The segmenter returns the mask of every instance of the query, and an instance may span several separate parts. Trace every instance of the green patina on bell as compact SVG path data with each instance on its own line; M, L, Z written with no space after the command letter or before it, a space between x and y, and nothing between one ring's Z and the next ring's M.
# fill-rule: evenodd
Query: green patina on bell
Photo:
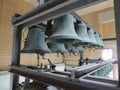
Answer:
M67 53L68 52L65 47L64 43L62 43L55 41L50 42L52 43L48 43L49 48L52 52L57 53Z
M83 46L81 45L79 45L75 48L77 49L79 53L83 53Z
M72 47L72 51L70 52L75 53L82 53L83 51L83 46L81 45L77 45Z
M45 41L45 33L42 29L38 28L29 28L28 35L27 36L23 50L20 52L25 53L37 53L41 54L50 53L51 51L48 47L46 42Z
M89 47L93 47L97 45L97 43L94 33L94 31L91 27L89 31L88 29L88 35L90 39L92 42L93 43L89 44L88 48Z
M83 45L86 45L90 43L92 43L92 42L89 37L87 31L87 26L84 24L78 24L76 27L76 32L81 39L82 37L82 41L76 43Z
M50 42L50 40L57 40L59 42L65 42L69 41L73 42L77 40L80 41L83 39L79 37L76 33L74 27L74 19L72 15L68 14L64 15L60 17L54 19L54 22L53 29L54 27L53 34L49 37L48 42Z
M97 43L96 47L97 46L98 47L102 47L101 38L100 40L100 35L97 33L95 33L95 36Z

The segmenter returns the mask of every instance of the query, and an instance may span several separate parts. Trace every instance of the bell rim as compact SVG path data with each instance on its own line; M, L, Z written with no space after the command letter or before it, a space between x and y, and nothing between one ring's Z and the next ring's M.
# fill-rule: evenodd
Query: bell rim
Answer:
M43 54L48 53L52 53L52 51L50 50L43 50L45 51L39 50L33 50L27 49L23 49L22 48L21 53L45 53Z
M57 40L59 43L59 39L61 41L65 41L63 40L68 41L66 40L70 41L68 40L79 41L83 41L81 40L83 39L78 36L53 36L47 39L49 40L46 41Z

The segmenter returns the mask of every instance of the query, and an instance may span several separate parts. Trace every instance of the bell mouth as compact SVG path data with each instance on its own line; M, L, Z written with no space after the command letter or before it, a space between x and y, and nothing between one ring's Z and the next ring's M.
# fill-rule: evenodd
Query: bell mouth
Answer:
M33 49L35 50L29 49L25 49L21 50L21 53L39 53L40 54L51 53L51 51L49 50L45 50Z
M48 45L49 49L53 52L51 53L67 53L68 52L65 47L64 43L48 43Z

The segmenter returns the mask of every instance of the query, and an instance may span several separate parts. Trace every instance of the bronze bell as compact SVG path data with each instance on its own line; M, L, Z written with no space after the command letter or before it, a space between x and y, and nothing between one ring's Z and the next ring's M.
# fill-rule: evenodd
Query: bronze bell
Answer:
M82 24L78 24L76 27L76 32L81 39L82 37L82 41L76 42L81 45L86 45L90 43L92 43L92 42L89 37L87 31L87 26L85 24L81 23Z
M100 35L97 33L95 33L95 36L97 43L96 47L97 46L98 47L102 47L101 38L100 40Z
M21 52L24 53L37 53L42 55L46 53L50 53L51 51L48 47L46 42L45 41L45 33L42 29L33 27L29 28L26 40L24 46L24 47Z
M88 35L91 41L92 41L91 44L90 43L88 47L91 47L89 48L96 46L97 44L97 43L94 33L94 31L91 27L88 31Z
M56 41L52 41L51 44L49 41L48 45L49 49L54 53L63 53L61 54L66 53L68 52L65 47L64 43L61 43Z
M48 42L51 40L57 40L59 42L69 42L67 41L73 42L77 40L80 41L83 39L79 37L76 33L74 27L74 19L72 15L68 14L67 14L65 15L64 15L60 17L54 19L53 32L51 36L49 37Z
M75 45L77 46L73 46L72 49L72 53L82 53L83 51L83 46L81 45Z

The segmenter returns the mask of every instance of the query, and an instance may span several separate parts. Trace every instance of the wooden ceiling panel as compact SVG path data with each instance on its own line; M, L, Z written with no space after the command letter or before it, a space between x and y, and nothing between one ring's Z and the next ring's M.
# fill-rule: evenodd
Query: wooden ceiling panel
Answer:
M75 12L79 15L84 15L94 12L102 10L108 8L113 7L113 0L107 0L98 4L93 5L79 10Z

